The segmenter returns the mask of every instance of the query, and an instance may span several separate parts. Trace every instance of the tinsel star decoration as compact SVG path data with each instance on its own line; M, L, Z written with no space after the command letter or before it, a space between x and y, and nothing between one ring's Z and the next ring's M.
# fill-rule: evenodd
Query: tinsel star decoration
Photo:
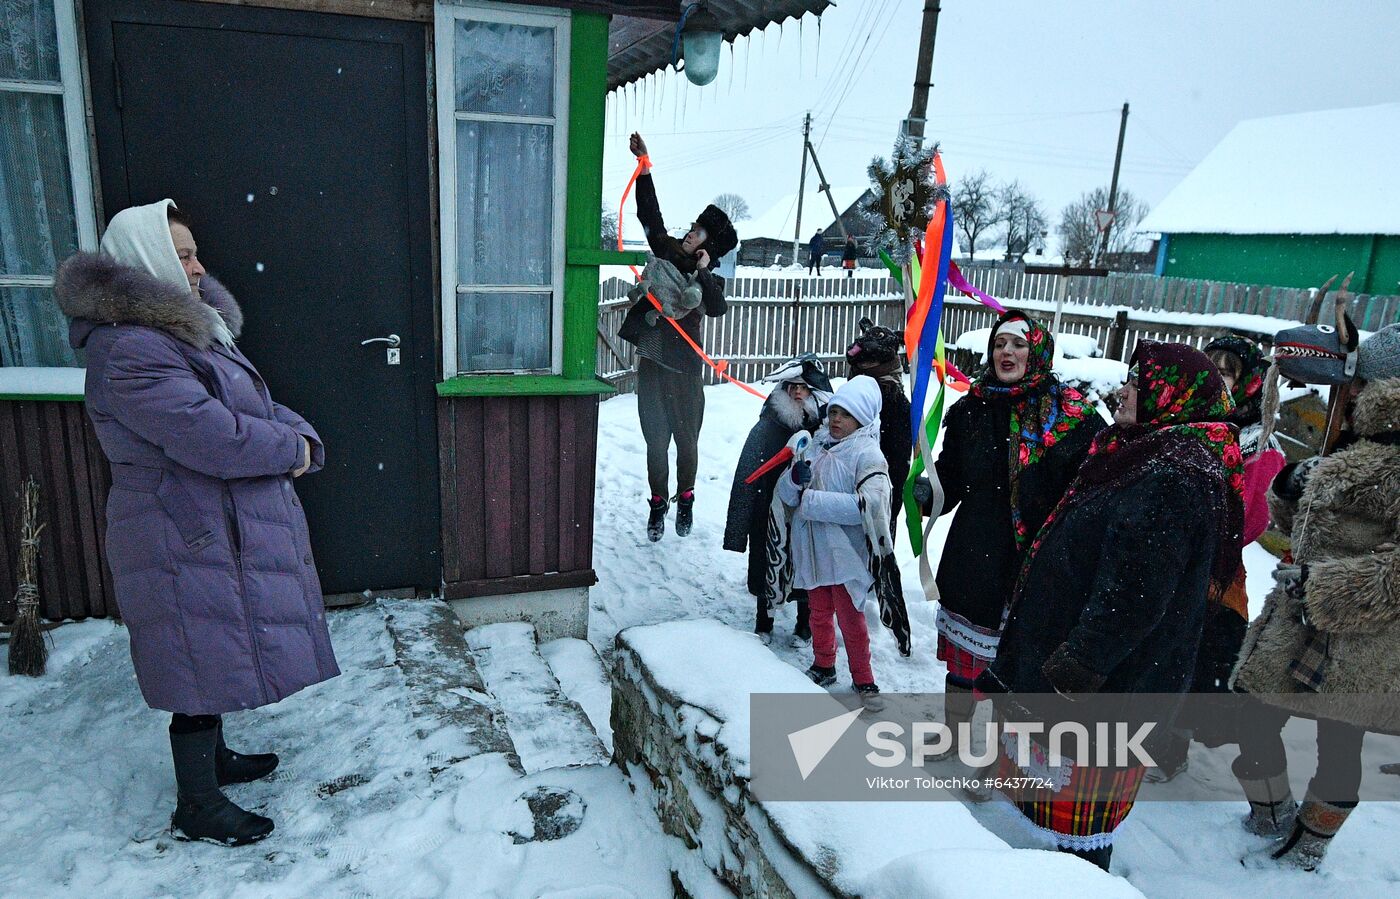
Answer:
M866 209L877 228L873 242L876 247L885 250L900 265L906 264L911 257L913 242L927 227L937 201L949 199L947 186L935 184L933 160L939 149L938 143L921 150L905 136L896 140L890 160L877 156L868 168L873 196Z

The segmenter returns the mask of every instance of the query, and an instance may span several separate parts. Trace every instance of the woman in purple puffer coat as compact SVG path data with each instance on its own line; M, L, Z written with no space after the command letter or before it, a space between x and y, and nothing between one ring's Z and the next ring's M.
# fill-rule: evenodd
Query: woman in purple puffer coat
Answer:
M87 353L86 408L112 472L105 543L119 609L129 632L134 669L148 705L174 713L169 732L179 794L171 831L176 837L240 845L262 839L274 828L271 819L245 811L223 796L220 787L266 777L278 762L276 754L243 755L226 748L221 714L268 705L339 673L332 649L305 517L291 481L324 465L324 449L315 431L302 417L273 401L261 376L235 344L243 317L230 292L203 271L189 226L171 200L124 210L110 222L98 254L78 253L60 266L54 293L70 320L70 342Z

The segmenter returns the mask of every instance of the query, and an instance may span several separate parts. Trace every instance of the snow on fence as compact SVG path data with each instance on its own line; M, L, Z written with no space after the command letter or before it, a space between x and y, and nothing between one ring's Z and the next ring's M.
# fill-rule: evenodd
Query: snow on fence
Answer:
M1064 290L1060 332L1093 338L1107 358L1127 361L1140 339L1183 342L1201 349L1214 336L1230 332L1247 334L1268 343L1278 329L1305 316L1312 291L1287 288L1265 288L1131 274L1060 277L986 265L968 265L963 272L978 288L1051 321L1059 291ZM713 358L729 360L731 376L750 383L799 352L813 352L829 364L840 363L864 316L891 329L902 327L904 308L902 289L889 277L819 278L775 276L733 278L726 287L730 310L724 317L704 319L703 345ZM616 335L631 303L627 298L628 282L612 277L600 286L596 371L623 393L635 388L635 350ZM950 296L945 309L944 336L950 346L967 331L991 327L996 314L976 301ZM1362 297L1353 300L1353 314L1362 330L1374 330L1400 316L1400 297ZM971 365L974 354L958 350L953 362Z
M1054 302L1062 288L1067 304L1102 306L1124 306L1132 310L1165 312L1250 314L1299 321L1306 316L1313 296L1312 288L1288 288L1157 276L1139 273L1112 273L1105 277L1079 275L1064 279L1057 274L1029 273L1014 265L970 264L959 266L973 285L997 297ZM1352 297L1351 312L1354 321L1361 330L1375 330L1400 318L1400 297L1359 294Z

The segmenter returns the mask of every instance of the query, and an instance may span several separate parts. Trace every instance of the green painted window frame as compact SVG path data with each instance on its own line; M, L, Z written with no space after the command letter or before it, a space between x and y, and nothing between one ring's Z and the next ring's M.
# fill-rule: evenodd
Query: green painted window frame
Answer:
M564 232L565 264L563 310L563 341L559 375L517 374L464 374L444 380L436 386L439 397L511 395L608 395L616 390L595 376L600 266L644 262L645 254L601 249L599 245L602 211L602 171L605 133L609 15L574 10L571 15L569 55L569 102L567 136L566 206Z

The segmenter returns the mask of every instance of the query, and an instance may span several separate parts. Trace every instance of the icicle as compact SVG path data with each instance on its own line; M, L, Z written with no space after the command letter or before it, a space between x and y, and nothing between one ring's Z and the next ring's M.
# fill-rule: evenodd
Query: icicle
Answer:
M751 36L752 32L745 36L744 68L743 89L747 90L747 80L749 68L749 60L752 52L751 47Z
M798 41L799 49L799 63L798 68L799 76L803 69L804 51L804 22L802 18L797 19L799 23L798 27L799 35Z
M735 53L735 45L736 41L728 42L730 68L729 69L726 90L727 95L732 95L732 86L735 63L734 55Z
M822 18L819 14L817 17L817 36L814 71L814 78L819 77L820 69L820 57L822 42Z

